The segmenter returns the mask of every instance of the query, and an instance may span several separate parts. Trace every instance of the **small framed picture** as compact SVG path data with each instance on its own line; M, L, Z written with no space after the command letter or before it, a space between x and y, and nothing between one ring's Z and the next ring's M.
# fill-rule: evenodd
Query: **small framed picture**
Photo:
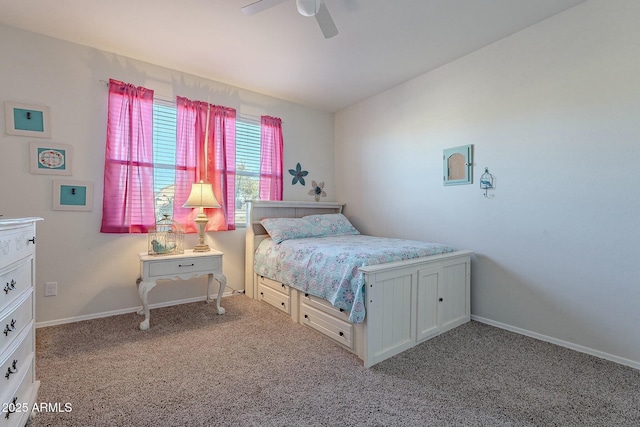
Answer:
M473 158L472 160L473 148L472 144L463 146L455 147L443 150L443 183L445 186L454 185L471 184L473 180L472 174L473 166Z
M72 168L73 146L65 144L55 144L51 143L44 144L37 142L30 142L30 172L34 174L72 175Z
M51 138L50 115L50 108L45 106L30 105L12 102L4 102L5 112L6 133L12 135L36 137L47 138Z
M69 180L53 180L53 210L82 211L91 211L93 203L93 182L89 181Z

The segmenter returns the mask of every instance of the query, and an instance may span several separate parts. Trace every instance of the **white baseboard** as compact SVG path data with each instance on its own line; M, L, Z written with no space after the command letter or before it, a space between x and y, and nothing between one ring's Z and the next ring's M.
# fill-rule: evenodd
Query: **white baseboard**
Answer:
M142 306L138 306L129 308L111 311L92 314L48 321L38 322L35 324L35 328L39 328L64 324L113 316L136 312L142 308ZM153 304L148 305L150 309L165 307L176 305L201 301L205 301L207 296L201 296L187 299L177 300ZM239 293L243 293L245 292L230 291L223 294L223 298ZM214 299L218 296L215 295L210 298Z
M640 362L638 362L610 354L562 340L506 324L474 315L471 315L471 319L473 320L516 333L554 344L580 352L604 359L640 370Z

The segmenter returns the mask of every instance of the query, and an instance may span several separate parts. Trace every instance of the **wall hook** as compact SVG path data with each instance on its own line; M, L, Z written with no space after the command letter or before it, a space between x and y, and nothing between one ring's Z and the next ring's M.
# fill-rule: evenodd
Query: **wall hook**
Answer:
M492 174L490 174L487 167L485 167L485 172L481 175L480 180L480 188L484 190L484 197L488 199L488 190L494 188L494 178Z

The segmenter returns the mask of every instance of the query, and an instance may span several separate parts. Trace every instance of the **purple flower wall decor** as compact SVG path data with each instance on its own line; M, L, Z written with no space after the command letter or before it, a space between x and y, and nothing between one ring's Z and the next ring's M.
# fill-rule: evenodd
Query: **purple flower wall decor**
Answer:
M315 200L317 203L320 199L320 197L326 197L327 195L325 191L323 190L324 184L324 182L316 183L316 181L312 181L312 190L310 190L307 194L315 196Z
M305 182L304 177L308 175L308 171L303 171L301 167L300 163L297 163L295 171L294 169L289 169L289 172L292 176L293 174L292 185L295 185L298 181L303 186L305 186Z

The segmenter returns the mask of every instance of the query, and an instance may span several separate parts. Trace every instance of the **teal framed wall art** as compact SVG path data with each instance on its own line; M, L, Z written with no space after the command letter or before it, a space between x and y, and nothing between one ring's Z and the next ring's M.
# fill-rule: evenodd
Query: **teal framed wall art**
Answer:
M25 136L45 138L51 138L50 109L45 106L33 105L11 102L5 102L5 123L6 133L10 135Z
M53 180L53 210L82 211L91 211L93 203L93 182L88 181L70 180Z

